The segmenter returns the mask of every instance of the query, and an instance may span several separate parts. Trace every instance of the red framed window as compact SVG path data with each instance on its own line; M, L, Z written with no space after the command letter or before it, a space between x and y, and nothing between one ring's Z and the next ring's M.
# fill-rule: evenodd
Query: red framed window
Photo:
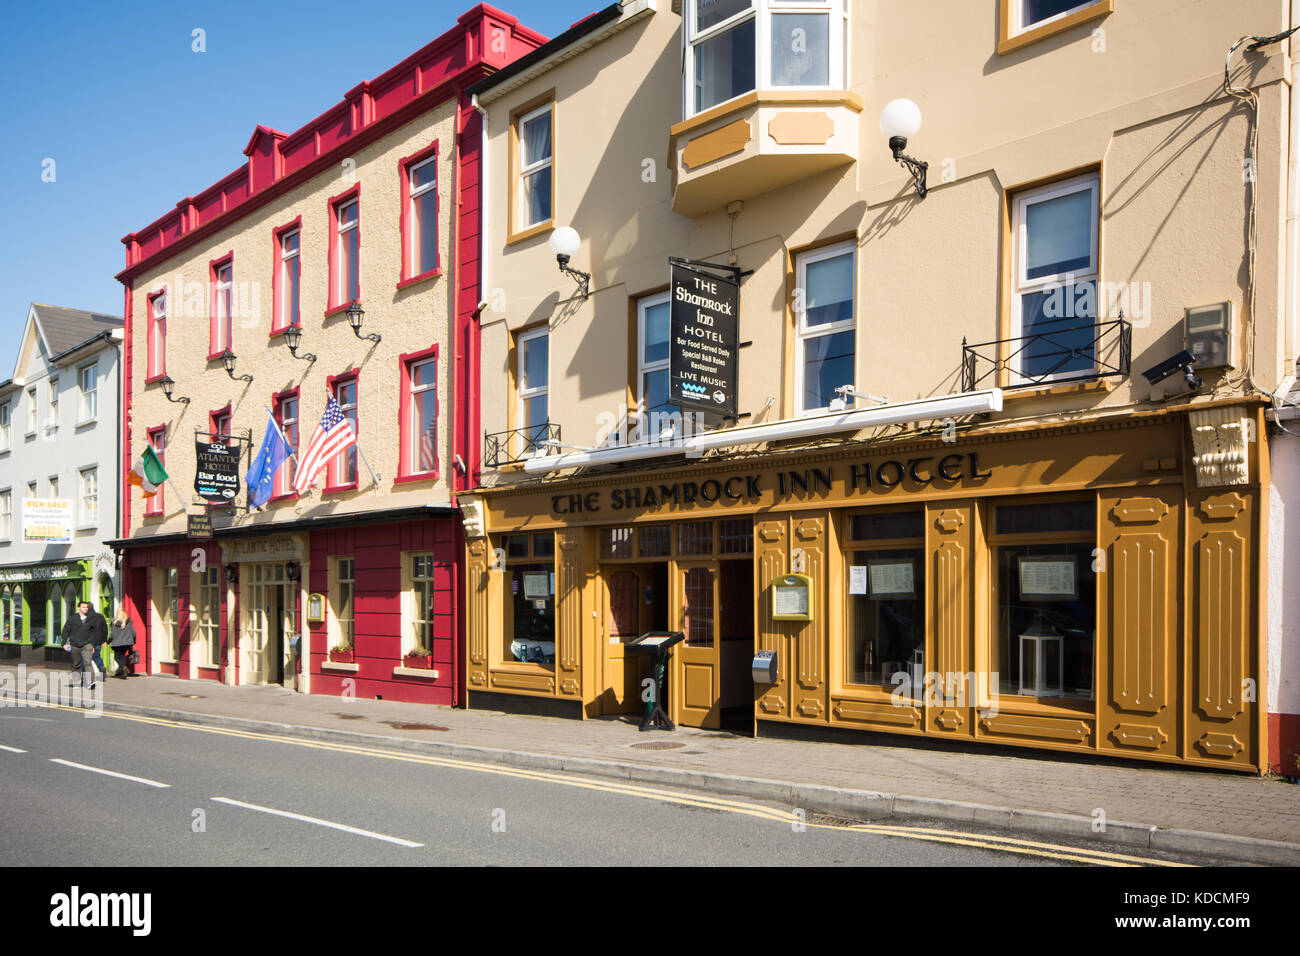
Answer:
M232 348L234 303L233 268L233 252L218 260L213 260L210 264L210 323L209 360L217 358L225 351Z
M399 476L403 478L429 478L437 476L438 468L437 446L438 412L437 375L438 349L436 345L429 350L401 356L401 403L399 414L401 441Z
M300 305L301 270L300 246L301 234L301 216L292 222L274 231L274 255L272 279L272 316L271 335L278 334L290 326L301 324Z
M292 452L296 455L299 447L299 390L295 389L273 396L273 413L276 421L288 442ZM292 484L295 469L293 459L286 459L277 472L272 497L285 497L293 494Z
M165 467L166 425L148 429L147 435L149 443L153 448L160 463ZM165 483L157 488L157 492L151 497L145 499L145 509L144 513L146 516L163 515L165 507L164 502Z
M354 372L343 376L331 377L329 381L330 390L341 410L350 423L359 440L358 417L358 375ZM344 490L357 487L357 448L355 444L333 457L328 466L328 483L326 491Z
M338 310L360 299L359 260L361 240L359 218L359 194L360 184L330 201L329 298L328 312Z
M166 372L166 339L167 289L156 292L147 296L146 380L151 381L163 377Z
M436 140L429 147L400 161L402 267L400 284L419 280L438 273L439 267L438 232L438 189L437 174L438 144Z

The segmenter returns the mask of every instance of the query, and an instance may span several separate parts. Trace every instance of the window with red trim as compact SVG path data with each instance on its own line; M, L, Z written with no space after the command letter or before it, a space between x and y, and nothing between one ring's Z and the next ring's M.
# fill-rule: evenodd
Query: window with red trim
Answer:
M148 430L148 439L161 465L165 466L166 426L159 426ZM145 516L162 515L164 512L164 484L158 486L156 493L151 497L145 499Z
M340 308L360 299L359 276L360 232L359 221L359 186L344 196L331 203L330 280L330 309Z
M439 266L438 243L437 142L430 147L401 161L402 212L400 217L402 237L402 280L407 281L424 277L436 272Z
M357 445L353 445L336 455L330 462L328 468L328 490L355 487L357 483ZM332 384L332 393L341 410L350 423L359 440L357 405L358 401L357 376L336 379Z
M297 390L276 396L273 401L273 414L293 453L297 454L299 441L299 399ZM277 497L293 494L294 462L287 458L276 473L273 495Z
M147 297L146 378L150 380L166 375L166 336L167 290L163 289Z
M215 358L232 347L234 302L233 273L233 257L211 263L210 269L211 295L209 358Z
M300 287L301 271L300 248L300 229L297 221L275 232L274 294L271 334L282 331L292 325L300 325Z
M400 473L402 477L436 477L438 465L437 450L438 405L437 388L437 347L413 356L403 356L401 420L402 440Z

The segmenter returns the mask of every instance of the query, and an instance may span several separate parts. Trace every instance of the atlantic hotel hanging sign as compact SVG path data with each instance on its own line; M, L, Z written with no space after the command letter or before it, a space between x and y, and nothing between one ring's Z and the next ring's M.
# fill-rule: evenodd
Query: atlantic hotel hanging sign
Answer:
M989 479L993 472L981 465L979 452L964 452L861 463L732 475L698 481L650 482L575 493L564 493L550 496L551 513L556 516L706 506L716 504L757 503L770 494L777 500L829 497L844 498L901 487L905 490L922 490L930 486L950 487L961 481Z

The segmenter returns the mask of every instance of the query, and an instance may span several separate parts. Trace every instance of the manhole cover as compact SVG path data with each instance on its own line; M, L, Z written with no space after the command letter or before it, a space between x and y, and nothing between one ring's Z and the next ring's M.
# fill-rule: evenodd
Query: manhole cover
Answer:
M632 749L650 750L663 750L681 748L687 745L683 743L670 741L649 741L647 742L637 743L630 745Z
M163 692L165 695L176 696L188 699L203 699L206 695L184 694L177 692Z
M359 719L364 719L363 715L346 713L332 713L331 716L334 716L340 719L350 720Z
M383 722L394 729L409 730L438 731L447 731L449 728L424 723L412 722L388 721Z

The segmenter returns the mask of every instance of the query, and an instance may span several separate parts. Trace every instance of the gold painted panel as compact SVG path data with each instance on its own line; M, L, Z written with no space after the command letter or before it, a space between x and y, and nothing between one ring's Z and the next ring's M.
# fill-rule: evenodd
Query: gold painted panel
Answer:
M711 132L691 139L683 149L682 160L685 165L692 170L713 161L742 151L751 139L752 130L748 120L738 120Z
M1058 743L1086 745L1091 742L1093 722L1089 720L1013 714L999 714L980 718L980 728L984 736L995 736L1034 739Z
M767 127L768 134L778 145L825 145L835 133L835 124L833 118L827 112L799 112L783 111L773 116Z
M832 712L836 719L882 725L881 729L890 730L899 727L920 728L923 714L919 708L910 706L894 706L890 704L877 704L854 700L836 700Z
M1196 545L1197 615L1195 662L1195 711L1203 717L1229 721L1243 713L1244 645L1249 612L1245 583L1246 543L1236 531L1226 530L1206 533Z

